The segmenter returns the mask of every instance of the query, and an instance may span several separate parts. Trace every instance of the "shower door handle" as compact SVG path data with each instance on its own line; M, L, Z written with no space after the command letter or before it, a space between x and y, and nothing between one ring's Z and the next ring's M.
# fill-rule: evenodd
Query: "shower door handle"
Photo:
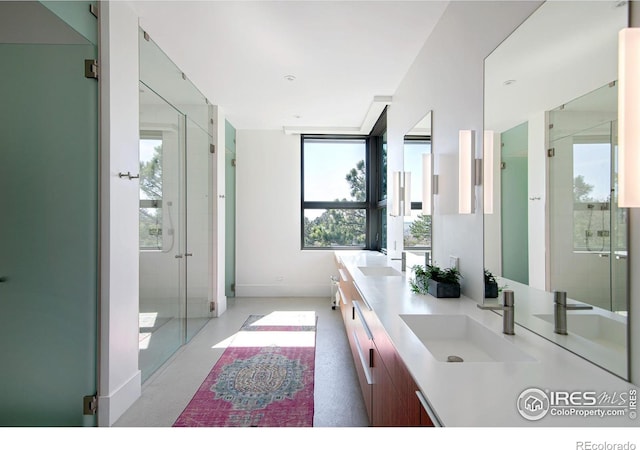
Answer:
M191 253L185 253L185 256L189 257L194 255Z
M178 259L182 259L183 257L183 255L181 254L175 255L175 258Z

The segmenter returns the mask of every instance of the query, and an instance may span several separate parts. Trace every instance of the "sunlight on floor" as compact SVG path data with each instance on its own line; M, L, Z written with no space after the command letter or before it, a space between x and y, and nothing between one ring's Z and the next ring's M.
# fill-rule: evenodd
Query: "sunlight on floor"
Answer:
M233 341L228 347L268 347L272 346L283 347L313 347L315 344L315 331L242 331L237 333Z
M142 328L151 328L155 326L158 313L156 312L149 312L145 313L139 313L139 327Z
M265 347L269 346L290 347L312 347L315 345L316 337L315 331L273 331L240 331L212 346L212 348L226 348L230 346L237 347ZM251 326L315 326L317 318L315 311L274 311L252 323Z

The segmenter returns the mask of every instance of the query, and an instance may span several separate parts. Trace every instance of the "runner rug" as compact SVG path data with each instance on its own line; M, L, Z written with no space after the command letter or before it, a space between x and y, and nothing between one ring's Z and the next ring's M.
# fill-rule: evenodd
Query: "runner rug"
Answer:
M314 400L314 381L316 324L317 318L314 311L278 311L265 315L250 315L242 326L173 426L178 427L309 427L313 426Z

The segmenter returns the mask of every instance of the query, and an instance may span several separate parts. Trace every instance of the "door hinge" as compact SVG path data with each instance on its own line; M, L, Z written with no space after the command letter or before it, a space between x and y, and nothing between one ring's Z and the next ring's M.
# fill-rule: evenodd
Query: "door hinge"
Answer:
M504 170L505 168L506 170L506 162L501 162L500 165L500 169Z
M215 144L210 144L210 153L214 154L215 152Z
M99 16L99 10L97 5L91 4L89 6L89 11L94 17L98 18Z
M210 312L214 312L215 310L215 302L211 301L209 306Z
M231 166L234 167L236 166L236 160L235 158L231 160Z
M555 155L555 148L549 148L547 151L547 156L550 157L554 157Z
M98 401L97 398L97 394L86 396L83 397L83 415L95 415L97 412L97 405Z
M98 80L99 76L98 69L98 65L97 60L88 59L84 61L85 73L85 77L88 78L92 78Z
M230 286L230 290L234 292L235 292L235 283L232 283Z

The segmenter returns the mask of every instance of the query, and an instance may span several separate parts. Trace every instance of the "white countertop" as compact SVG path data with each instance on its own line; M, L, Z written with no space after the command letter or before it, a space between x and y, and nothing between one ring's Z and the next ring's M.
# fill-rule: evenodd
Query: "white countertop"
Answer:
M487 426L598 427L638 427L640 421L630 419L628 413L620 417L607 417L559 416L549 413L540 420L532 421L523 418L517 410L517 399L523 391L529 388L537 388L550 394L563 391L574 392L594 392L598 396L605 394L617 400L621 394L625 397L637 387L555 344L516 324L514 336L502 334L502 317L491 311L478 309L476 301L465 297L454 299L440 299L432 296L412 293L409 283L411 260L407 260L407 272L399 276L366 276L357 268L364 266L392 266L400 271L400 261L393 260L378 252L339 251L335 253L347 268L362 294L382 324L407 368L415 380L441 425L469 427ZM532 357L534 361L505 363L499 362L486 362L449 363L437 361L401 318L399 314L464 314L479 322ZM606 408L596 407L600 411Z

